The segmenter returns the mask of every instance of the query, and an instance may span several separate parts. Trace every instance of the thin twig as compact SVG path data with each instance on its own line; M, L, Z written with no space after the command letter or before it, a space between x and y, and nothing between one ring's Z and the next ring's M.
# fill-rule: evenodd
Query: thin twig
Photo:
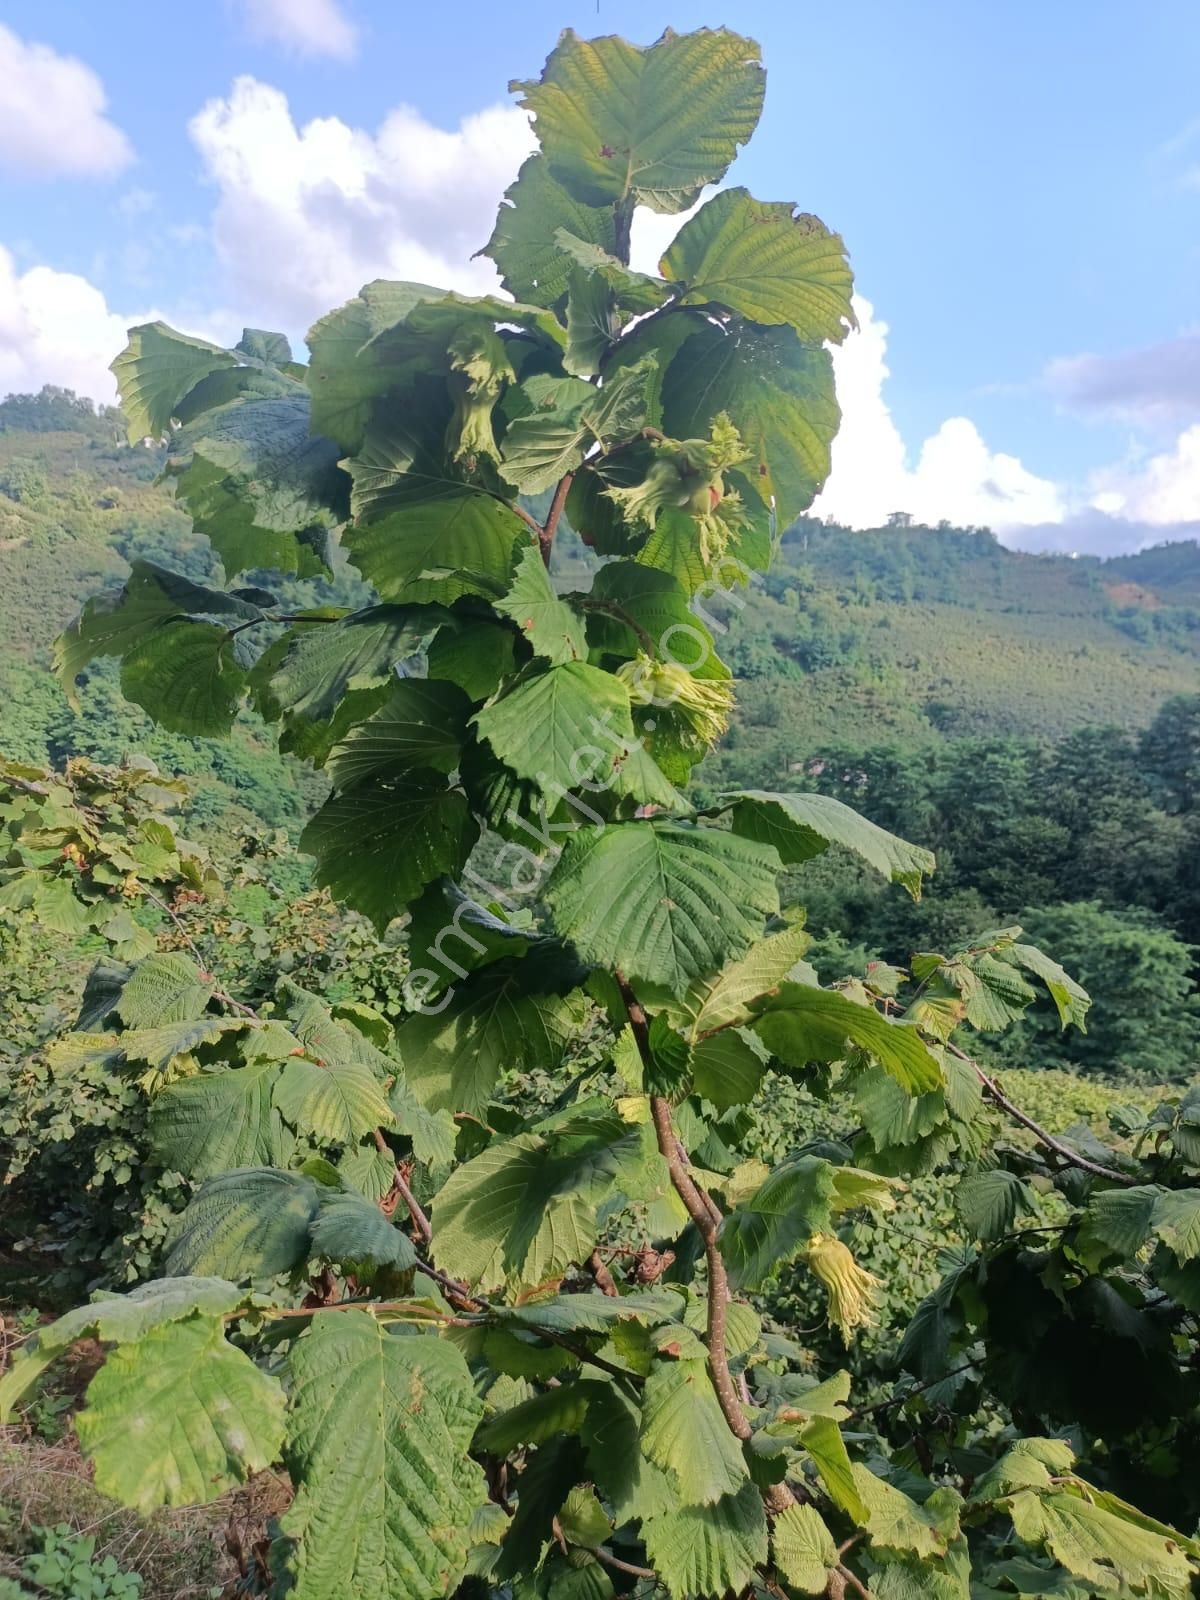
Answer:
M646 654L653 658L657 658L659 651L653 636L622 606L617 602L588 596L581 599L578 603L582 609L601 612L613 616L634 632Z
M544 564L549 569L554 536L574 475L568 472L560 480L555 491L544 526L539 531L539 543Z
M616 1556L612 1552L601 1546L592 1548L591 1552L601 1563L621 1572L638 1578L658 1580L658 1576L653 1570L629 1563Z
M512 507L518 515L530 528L540 544L542 533L542 529L534 517L517 502L512 502Z
M428 1217L417 1200L408 1182L407 1174L400 1163L396 1163L393 1172L393 1184L406 1205L413 1224L425 1245L432 1241L432 1226ZM377 1150L382 1154L390 1156L391 1152L381 1129L377 1127L373 1132Z
M206 960L178 915L166 901L148 889L143 889L144 897L157 906L168 916L201 968L201 976L210 981L213 976ZM218 1002L256 1021L261 1020L253 1008L236 999L221 989L214 987L213 996Z
M726 1343L727 1310L730 1297L727 1272L717 1241L720 1213L715 1204L689 1172L685 1150L674 1129L670 1104L665 1097L650 1095L650 1111L658 1143L672 1183L703 1243L708 1271L707 1323L705 1341L708 1352L708 1367L718 1401L730 1431L743 1442L753 1433L730 1371ZM639 999L621 973L615 975L644 1068L653 1069L648 1019ZM777 1484L763 1492L769 1509L780 1512L795 1501L785 1484Z
M932 1379L896 1394L887 1399L868 1406L856 1408L848 1413L847 1421L860 1419L905 1403L910 1398L926 1391L978 1365L975 1360L968 1360L958 1366Z
M836 1570L846 1583L850 1585L864 1600L873 1600L870 1591L856 1575L847 1567L839 1563Z
M1069 1164L1093 1175L1124 1186L1135 1186L1139 1179L1085 1158L1046 1130L1011 1101L995 1081L968 1055L951 1042L946 1047L951 1055L971 1066L977 1075L986 1096L1009 1116L1027 1129L1047 1148L1053 1151Z

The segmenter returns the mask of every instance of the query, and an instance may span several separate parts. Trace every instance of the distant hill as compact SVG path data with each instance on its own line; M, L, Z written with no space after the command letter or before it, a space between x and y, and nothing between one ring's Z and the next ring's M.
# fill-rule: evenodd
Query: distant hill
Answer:
M784 775L816 745L933 744L945 738L1004 733L1053 739L1089 723L1144 727L1167 697L1196 690L1200 660L1200 545L1168 545L1111 561L1038 556L1007 551L988 532L924 527L857 532L804 518L785 533L777 566L729 616L729 633L720 646L742 683L737 724L703 774L708 786L751 764L764 775ZM231 794L274 826L297 823L322 781L277 754L247 717L231 743L187 740L155 732L139 712L123 703L103 663L84 690L85 716L76 719L47 673L51 640L95 588L119 581L134 554L162 560L200 579L214 571L210 552L157 480L161 453L127 445L118 412L101 412L61 390L10 398L0 405L0 689L8 711L0 741L7 753L41 760L78 750L109 760L134 747L198 776L213 816ZM592 559L569 544L562 551L560 582Z

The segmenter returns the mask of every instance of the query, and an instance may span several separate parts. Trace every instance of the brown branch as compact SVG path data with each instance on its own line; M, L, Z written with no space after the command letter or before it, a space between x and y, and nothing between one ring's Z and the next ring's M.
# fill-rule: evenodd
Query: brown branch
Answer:
M508 502L516 513L530 528L540 544L542 533L542 529L534 517L517 502Z
M411 1220L423 1243L427 1246L432 1240L432 1226L428 1217L414 1195L408 1181L408 1173L402 1163L395 1163L393 1175L393 1185L405 1203ZM391 1152L381 1129L377 1127L373 1132L377 1150L382 1154L390 1156Z
M657 1575L653 1570L628 1563L615 1555L604 1547L592 1547L591 1553L603 1564L623 1573L639 1578L657 1580Z
M144 897L157 906L168 916L200 967L202 978L210 982L213 977L206 960L175 910L163 899L148 889L143 889ZM221 989L214 987L213 996L218 1002L254 1020L261 1020L253 1008L236 999Z
M1031 1132L1040 1143L1057 1154L1070 1165L1096 1176L1124 1186L1135 1186L1139 1179L1092 1161L1077 1152L1045 1129L1013 1102L990 1076L986 1073L964 1052L950 1042L946 1047L952 1055L970 1065L975 1072L987 1097L1007 1115Z
M844 1583L850 1586L865 1600L873 1600L870 1590L864 1584L849 1568L839 1563L836 1572L842 1578Z
M560 480L555 491L544 526L538 532L540 549L544 565L549 569L555 532L564 507L566 498L574 477L574 473L567 473Z
M722 1413L731 1432L743 1442L753 1433L729 1367L726 1340L728 1302L731 1298L724 1260L718 1245L719 1209L690 1173L685 1150L675 1131L669 1100L661 1096L650 1095L650 1110L658 1144L673 1186L703 1242L708 1272L708 1298L705 1342L708 1352L708 1368ZM649 1072L653 1069L649 1024L644 1008L623 976L616 972L615 976L644 1068ZM795 1502L787 1485L777 1484L763 1492L768 1509L779 1512Z

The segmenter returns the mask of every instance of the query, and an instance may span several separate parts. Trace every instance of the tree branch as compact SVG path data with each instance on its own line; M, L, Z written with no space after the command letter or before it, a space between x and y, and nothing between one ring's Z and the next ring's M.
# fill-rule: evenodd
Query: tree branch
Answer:
M175 910L163 899L147 888L143 888L143 897L156 905L168 916L200 967L202 976L210 981L214 976L206 960ZM236 999L221 989L214 987L213 996L218 1002L256 1021L261 1020L253 1008Z
M616 1556L604 1547L592 1547L591 1552L601 1563L626 1574L639 1578L657 1580L657 1575L653 1570L628 1563Z
M1012 1102L995 1081L968 1055L952 1043L947 1043L946 1049L958 1059L970 1065L975 1072L987 1097L1007 1115L1031 1132L1040 1143L1057 1154L1070 1165L1093 1175L1124 1186L1135 1186L1140 1180L1117 1170L1092 1161L1080 1154L1042 1127Z
M730 1295L727 1272L717 1241L721 1212L689 1172L685 1150L675 1131L669 1100L661 1096L650 1095L650 1109L658 1144L673 1186L703 1242L708 1272L707 1323L705 1341L708 1352L708 1368L720 1407L731 1432L743 1442L753 1433L729 1367L726 1343L727 1311ZM654 1065L645 1010L624 977L619 972L615 975L644 1068L650 1072ZM763 1491L768 1508L779 1512L795 1502L785 1484L777 1484Z
M540 548L544 565L549 569L552 547L555 533L574 475L568 472L560 480L556 488L545 523L538 533Z
M519 501L508 502L516 513L530 528L540 544L542 533L542 529L533 516L520 505Z

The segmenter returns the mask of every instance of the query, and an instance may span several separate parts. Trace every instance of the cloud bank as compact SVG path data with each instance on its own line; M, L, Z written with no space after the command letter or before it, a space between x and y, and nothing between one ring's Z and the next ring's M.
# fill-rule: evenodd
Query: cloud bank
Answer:
M23 40L0 22L0 164L21 178L106 177L124 168L135 158L128 137L105 115L106 97L102 82L92 69L76 58L61 55L48 46Z
M469 258L488 238L500 198L534 141L524 112L498 105L467 117L453 132L437 128L410 107L396 107L374 134L330 116L297 127L283 92L251 77L239 77L228 97L212 100L193 118L189 130L217 196L213 225L214 244L233 300L261 325L305 326L374 277L402 278L480 294L498 286L492 263Z
M1083 354L1051 361L1045 371L1045 383L1051 394L1063 404L1078 411L1152 427L1200 414L1200 332L1188 332L1173 339L1110 356Z

